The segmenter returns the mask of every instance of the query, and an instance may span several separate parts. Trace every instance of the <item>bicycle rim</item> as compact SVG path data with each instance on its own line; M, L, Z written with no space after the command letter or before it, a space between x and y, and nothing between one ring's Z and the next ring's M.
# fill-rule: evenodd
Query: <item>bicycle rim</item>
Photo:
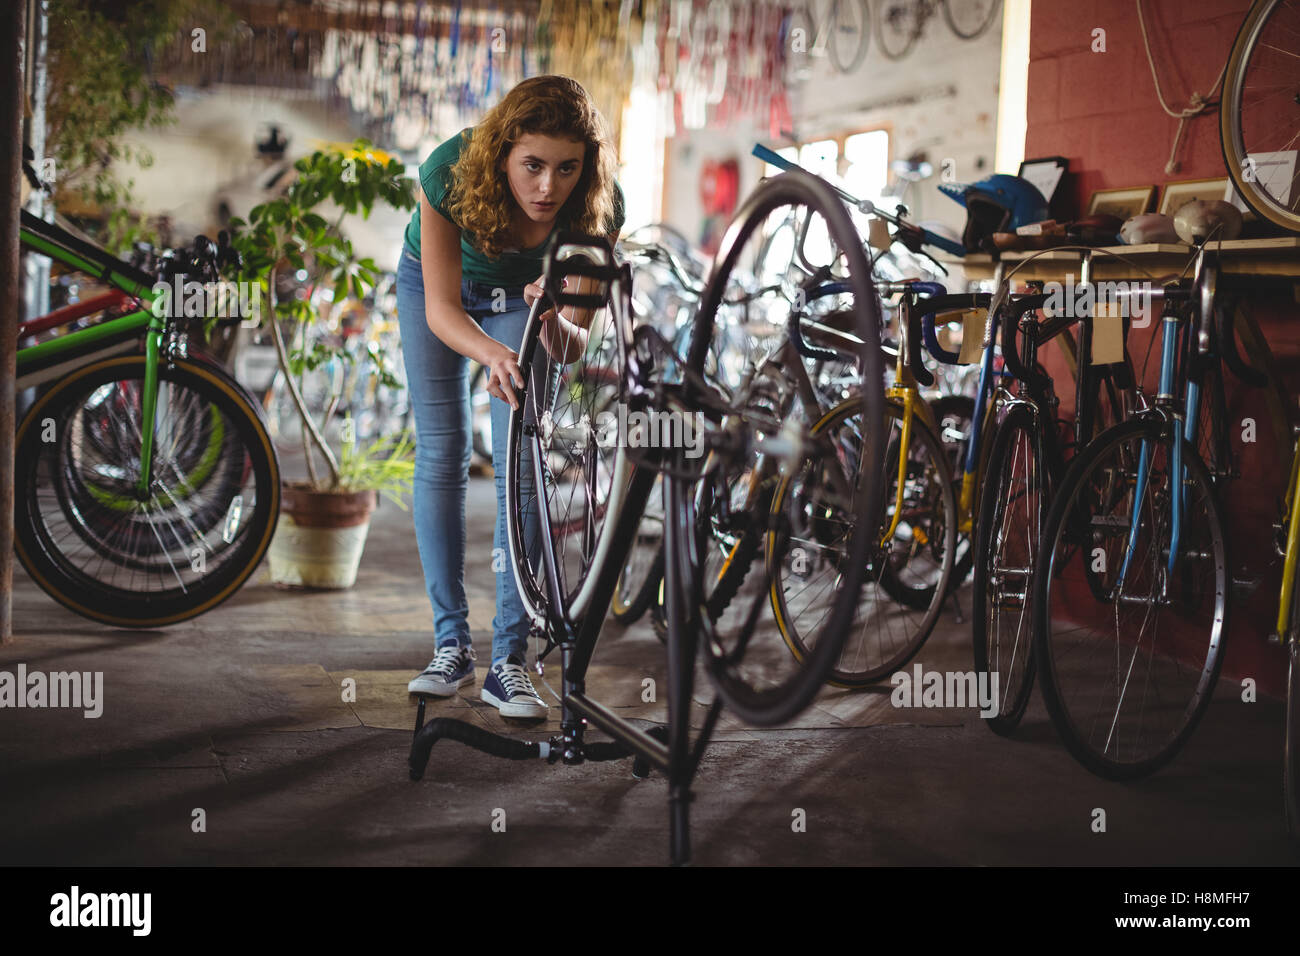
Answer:
M1031 610L1031 577L1040 546L1047 488L1035 417L1026 405L1013 405L999 425L990 459L992 463L981 493L972 609L973 641L976 671L996 693L997 711L985 721L993 732L1006 735L1019 724L1031 695L1034 678L1033 634Z
M1048 709L1069 750L1092 772L1113 779L1128 779L1155 771L1181 749L1208 705L1221 663L1228 608L1226 547L1218 505L1204 467L1191 447L1182 442L1184 504L1177 558L1170 571L1171 523L1171 463L1172 437L1162 423L1142 419L1110 429L1074 461L1051 508L1036 569L1034 616L1040 677Z
M270 439L236 385L206 366L184 361L161 367L151 487L147 496L135 493L140 463L140 411L145 359L135 356L98 363L78 371L36 402L17 435L23 463L18 473L16 551L34 580L56 600L87 618L124 627L152 627L178 622L208 611L239 589L261 560L275 530L279 507L279 473Z

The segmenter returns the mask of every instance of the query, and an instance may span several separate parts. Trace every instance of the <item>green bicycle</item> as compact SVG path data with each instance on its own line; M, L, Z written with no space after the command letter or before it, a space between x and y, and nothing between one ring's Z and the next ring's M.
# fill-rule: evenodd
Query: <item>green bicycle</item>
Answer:
M215 361L190 348L178 301L166 316L154 314L162 285L153 277L63 229L23 213L20 236L23 246L107 284L112 291L22 325L20 341L108 308L121 314L18 350L17 389L44 388L17 428L15 447L15 550L31 578L60 604L89 619L129 629L159 627L192 618L222 603L248 579L269 547L279 512L279 469L273 445L258 414L256 401ZM164 274L214 279L222 252L202 236L185 256L165 261Z

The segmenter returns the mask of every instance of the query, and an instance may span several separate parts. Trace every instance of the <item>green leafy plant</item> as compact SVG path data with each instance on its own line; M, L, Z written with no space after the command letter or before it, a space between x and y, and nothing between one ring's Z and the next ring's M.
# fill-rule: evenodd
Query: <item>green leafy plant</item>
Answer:
M129 132L166 127L175 122L173 92L153 75L149 65L154 53L177 41L196 25L202 25L214 45L232 32L236 21L230 10L216 0L144 0L108 3L91 0L51 0L49 5L48 90L46 101L46 157L53 159L57 202L95 210L104 222L99 240L111 251L119 254L139 238L157 242L157 230L135 210L134 181L124 173L132 164L148 169L154 159L147 149L134 148L124 139Z
M341 448L339 478L340 491L375 490L404 510L406 506L404 498L412 492L415 465L414 460L415 445L412 432L408 429L399 434L387 436L358 449L350 417L345 420L344 441Z
M340 347L319 341L292 351L286 343L305 341L305 326L322 321L317 304L310 297L279 299L276 294L276 277L285 270L307 275L313 284L325 284L338 304L351 295L361 300L377 279L377 267L371 258L359 258L340 227L345 215L359 213L367 219L376 203L382 202L404 211L415 207L414 182L406 177L403 163L358 138L351 147L320 150L295 162L296 178L282 195L252 209L247 222L232 219L232 243L242 258L242 280L259 282L270 308L262 311L262 324L270 329L279 364L302 424L309 476L317 490L339 490L343 485L340 462L323 436L338 403L332 401L318 422L309 411L296 381L302 373L335 358L355 371L354 358ZM383 357L370 350L362 359L374 364L382 381L395 384ZM340 211L332 224L317 211L330 202ZM318 474L315 457L323 459L326 475Z

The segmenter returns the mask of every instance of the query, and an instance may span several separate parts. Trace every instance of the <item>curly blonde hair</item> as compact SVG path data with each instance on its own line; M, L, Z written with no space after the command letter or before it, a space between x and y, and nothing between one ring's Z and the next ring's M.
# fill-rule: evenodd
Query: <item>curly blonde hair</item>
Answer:
M583 166L577 184L557 215L559 227L602 236L612 231L614 219L616 158L604 118L584 88L575 80L561 75L544 75L526 79L514 86L480 121L451 171L451 186L446 209L467 234L473 245L486 255L496 259L511 242L510 204L514 202L505 173L498 167L522 136L532 133L583 142L585 147Z

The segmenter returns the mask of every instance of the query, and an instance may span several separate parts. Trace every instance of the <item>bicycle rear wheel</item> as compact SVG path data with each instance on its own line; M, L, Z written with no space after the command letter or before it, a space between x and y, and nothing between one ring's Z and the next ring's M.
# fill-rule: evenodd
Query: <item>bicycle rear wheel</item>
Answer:
M1194 450L1160 421L1140 419L1111 428L1074 460L1052 504L1035 570L1034 619L1039 675L1051 717L1071 753L1092 772L1111 779L1129 779L1153 772L1179 752L1208 706L1221 664L1228 609L1227 556L1220 512L1208 474ZM1172 494L1182 492L1184 502L1173 565ZM1177 480L1171 454L1175 439L1181 442L1183 480Z
M617 411L623 361L631 328L619 328L612 308L597 310L587 330L587 348L576 361L562 366L547 352L540 339L540 309L535 307L520 348L520 368L524 379L523 400L510 416L506 467L507 531L512 567L523 604L535 622L542 623L549 602L548 576L553 573L555 593L563 605L555 610L572 619L581 616L594 593L596 574L588 572L599 566L610 546L609 535L603 533L608 515L616 514L632 468L624 451Z
M839 478L837 508L858 517L844 546L842 571L829 588L826 604L830 609L811 654L793 662L788 654L770 654L763 648L783 645L774 621L762 613L769 607L769 574L751 574L726 617L718 617L708 601L716 579L706 566L706 553L714 545L693 495L684 522L683 547L667 559L681 561L676 580L693 583L692 606L704 633L702 643L706 669L725 704L744 721L761 726L783 723L804 709L830 674L854 619L867 570L884 559L880 543L883 492L884 422L883 371L879 347L881 325L878 302L862 244L841 201L824 182L807 174L788 171L765 182L746 202L725 235L697 315L687 360L693 378L706 378L715 397L720 395L733 411L717 423L723 431L745 434L798 430L804 451L785 464L792 468L822 468ZM760 229L774 212L792 207L821 221L810 233L827 236L827 248L804 248L822 266L841 266L846 294L827 296L817 307L839 312L850 299L853 334L865 344L860 348L861 462L847 468L830 440L810 434L822 411L797 403L792 415L776 420L750 392L750 387L769 387L760 376L736 375L737 366L760 367L764 349L756 346L764 330L787 328L794 310L806 315L805 300L817 299L809 290L790 280L758 297L745 297L752 285L743 268L750 239L761 240ZM758 501L766 468L778 463L753 443L742 453L713 453L705 464L721 490L758 478ZM791 546L794 514L767 518L776 525L767 568L787 558ZM736 314L741 297L746 303L743 316Z
M136 492L141 460L142 404L145 358L128 356L92 364L55 384L30 410L17 434L15 546L20 559L37 584L64 606L90 619L122 627L155 627L182 621L211 609L234 593L252 573L268 548L279 515L279 471L271 441L240 388L216 368L184 359L160 368L151 486L146 496Z

